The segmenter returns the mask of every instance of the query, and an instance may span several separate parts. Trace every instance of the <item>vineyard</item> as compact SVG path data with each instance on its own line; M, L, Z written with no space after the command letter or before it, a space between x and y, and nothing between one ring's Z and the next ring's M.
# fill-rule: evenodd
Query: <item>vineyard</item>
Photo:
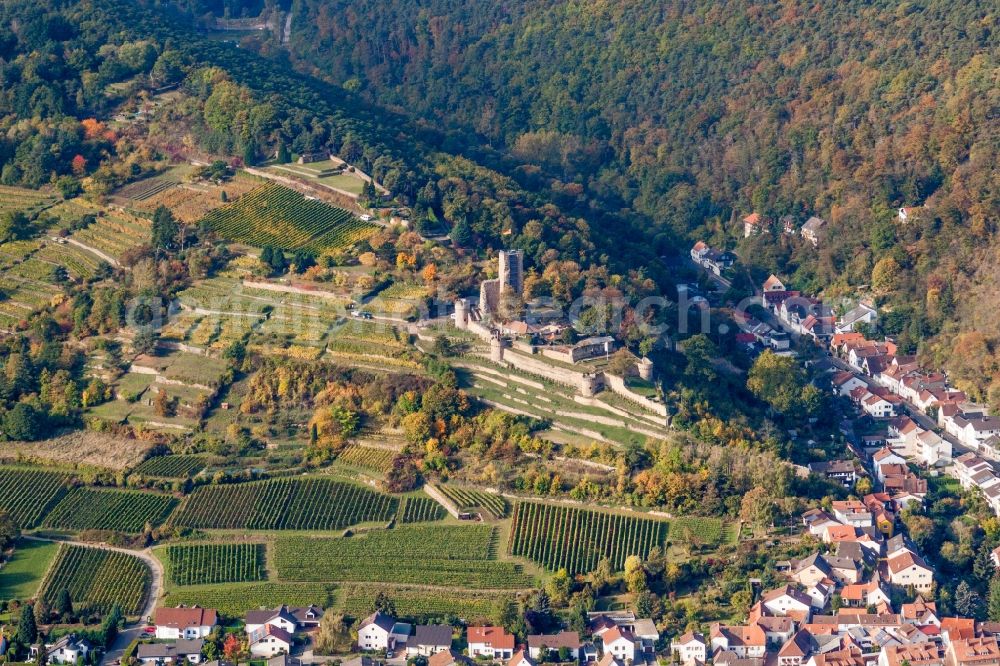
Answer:
M88 279L94 276L102 260L92 253L88 251L73 245L48 243L42 247L35 254L33 258L53 266L63 266L72 279Z
M166 188L140 202L135 208L150 214L160 205L167 206L179 221L189 225L196 222L210 212L225 205L222 199L222 191L226 193L228 202L234 202L246 194L260 187L264 181L243 172L238 172L234 177L220 185L205 182L181 184L175 187Z
M150 199L158 194L175 186L180 182L177 174L168 173L127 184L113 193L115 197L141 202Z
M151 231L151 221L113 208L99 211L95 222L83 229L73 232L72 238L117 260L128 250L140 244L149 242Z
M228 617L241 617L249 610L261 608L272 608L284 604L291 606L306 606L314 604L327 609L333 604L334 594L332 585L328 583L286 583L260 582L262 583L234 584L218 586L209 585L175 588L168 593L163 602L165 607L188 606L198 606L217 609L220 613Z
M83 530L92 529L136 533L142 532L147 523L154 526L163 522L176 504L176 500L166 495L137 491L98 489L78 487L71 490L44 520L43 526L56 529Z
M444 495L454 503L459 510L464 512L476 509L483 510L496 519L505 517L508 510L508 505L505 499L500 495L451 485L443 484L437 487Z
M265 564L266 548L264 544L242 543L224 543L222 544L178 545L168 547L165 552L171 582L176 585L192 585L258 581L266 579Z
M706 546L717 546L726 538L730 538L725 533L724 524L721 519L705 517L679 517L670 519L670 528L669 532L671 541L689 543Z
M400 513L400 522L405 523L411 523L433 521L444 519L447 512L439 503L432 499L425 497L405 497L402 501Z
M206 461L203 456L193 455L168 455L150 458L144 461L133 470L135 473L158 478L187 478L195 475L206 467Z
M346 447L337 458L341 461L351 465L381 472L386 472L391 468L393 459L398 455L392 450L356 445Z
M202 219L223 237L258 247L271 246L289 251L302 250L318 254L328 250L348 247L371 236L379 227L361 221L348 211L330 206L317 200L309 199L296 191L269 183L247 194L234 203L217 209L208 214Z
M564 568L571 574L591 572L602 558L608 557L614 569L621 570L625 560L630 555L646 557L652 548L664 545L670 525L667 521L600 511L530 502L522 502L515 505L508 550L511 555L526 557L553 571Z
M202 486L189 496L175 515L173 522L179 526L208 529L313 530L334 530L364 522L388 522L397 511L397 499L355 484L323 478L283 478L256 482L219 486Z
M53 196L34 190L8 186L0 186L0 214L10 211L16 212L35 213L56 202Z
M88 547L62 544L56 557L42 584L39 596L51 605L55 604L62 589L68 589L77 614L90 610L106 611L115 604L119 605L125 613L133 615L140 612L150 580L149 570L141 559L120 552Z
M465 590L453 592L394 586L376 586L365 584L348 584L339 587L337 595L338 601L338 610L354 617L363 617L370 612L377 594L383 590L394 602L398 615L423 620L432 620L456 617L472 623L477 622L492 623L497 621L499 613L499 605L495 594L474 592Z
M21 528L30 528L35 527L47 511L65 495L67 478L60 474L46 471L9 468L0 468L0 508L8 512L16 524Z
M449 527L405 527L392 530L368 532L361 536L332 538L289 537L279 539L275 545L275 563L279 577L284 580L303 581L336 580L341 581L399 583L482 589L520 589L532 587L534 582L517 564L492 560L496 534L493 528L483 526Z

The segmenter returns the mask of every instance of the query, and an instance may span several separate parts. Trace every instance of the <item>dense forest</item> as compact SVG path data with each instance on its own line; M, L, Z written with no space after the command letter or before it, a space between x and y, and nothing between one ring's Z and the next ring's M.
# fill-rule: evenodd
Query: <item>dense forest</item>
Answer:
M998 288L993 246L1000 207L1000 175L997 171L1000 39L994 3L927 0L920 2L677 2L496 2L299 0L283 8L293 11L290 56L300 69L447 132L446 146L510 170L523 185L542 181L554 192L569 193L616 218L590 217L600 234L639 224L659 252L680 249L697 237L741 247L759 274L777 270L806 291L874 296L890 312L883 330L945 365L982 397L998 367L995 308L981 306ZM800 224L815 213L832 223L819 250L777 234L742 242L740 218L753 210L773 222L791 214ZM905 226L895 223L896 207L918 207L919 214ZM271 41L258 40L261 52L289 57ZM187 11L212 11L206 3L188 2Z

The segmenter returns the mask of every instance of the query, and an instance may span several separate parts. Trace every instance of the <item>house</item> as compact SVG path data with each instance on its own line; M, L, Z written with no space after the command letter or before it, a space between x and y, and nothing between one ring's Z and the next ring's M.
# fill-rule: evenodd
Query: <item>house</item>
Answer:
M919 555L908 549L902 549L888 555L886 563L889 575L889 581L894 585L901 587L911 587L919 592L925 592L931 590L933 585L933 571Z
M903 604L900 609L900 615L904 622L920 626L927 626L932 625L939 628L941 624L937 614L937 607L934 601L927 602L919 594L917 598L913 603Z
M192 640L180 639L172 643L159 643L139 644L136 649L136 656L140 663L146 666L162 666L175 663L182 664L186 662L193 664L197 664L201 662L204 639L198 639Z
M868 384L864 379L849 371L843 371L836 374L831 381L835 392L839 395L844 396L849 396L855 389L862 388L867 388Z
M781 225L783 234L794 235L797 233L795 218L790 215L780 217L779 222Z
M1000 648L996 637L968 638L950 641L946 650L946 661L949 666L1000 666Z
M763 284L763 291L766 292L776 292L774 291L782 292L786 291L785 286L779 278L772 273Z
M671 654L675 654L682 664L689 665L697 665L706 663L708 648L704 635L697 632L688 632L678 637L671 642L670 648Z
M68 634L53 644L45 644L45 655L48 663L57 664L67 664L74 665L79 661L85 661L92 650L91 644L85 639L79 638L74 634Z
M906 223L915 220L919 216L920 208L916 207L900 207L897 212L897 218L902 223Z
M514 655L515 637L500 627L486 626L474 626L467 629L468 655L473 658L482 656L494 659L511 659Z
M762 658L765 654L767 642L765 631L760 627L755 625L743 626L730 626L717 624L712 625L710 635L711 647L713 653L718 650L734 653L738 658Z
M811 613L812 605L810 598L798 589L786 584L779 588L766 592L761 596L760 603L767 611L776 616L786 616L793 615L799 619L808 619Z
M249 635L260 630L265 626L269 625L277 627L282 629L291 635L298 629L298 622L287 606L283 605L273 610L264 610L250 611L246 614L245 623L245 631Z
M627 629L618 626L614 626L602 634L604 652L613 655L616 659L625 663L635 662L637 641L635 636Z
M550 651L561 652L564 648L573 660L579 660L581 644L579 634L574 631L562 631L556 634L540 635L528 635L527 640L530 658L537 660L543 660L543 651Z
M815 462L807 464L809 471L818 475L826 479L840 483L846 487L852 487L857 478L853 462L848 460L835 460L833 461Z
M963 454L954 460L954 465L955 473L961 485L964 489L969 489L974 485L973 478L977 475L983 472L992 472L992 465L971 451Z
M171 608L158 608L154 613L155 637L162 640L179 639L183 638L189 640L207 637L216 625L218 621L217 612L213 609L206 609L195 606L188 608L183 607Z
M865 583L860 583L845 586L841 592L841 599L844 606L851 608L862 608L873 607L877 608L883 604L887 607L891 607L890 598L875 579Z
M858 304L857 306L848 311L841 317L837 321L835 328L836 333L846 333L853 332L855 327L859 324L870 324L876 322L878 318L877 311L873 308L865 304Z
M811 605L814 611L822 610L830 601L834 593L835 587L835 583L830 580L825 580L806 588L805 593L810 599Z
M524 653L524 650L518 650L510 659L505 666L537 666L534 660Z
M812 243L813 247L818 247L822 230L826 223L823 219L812 215L801 227L801 233L804 238Z
M872 516L867 506L863 502L856 500L846 500L842 501L835 501L830 504L835 518L843 524L858 527L870 527L872 524Z
M365 619L360 623L358 631L358 647L362 650L389 650L395 647L396 639L393 635L393 629L396 623L391 617L377 611Z
M759 213L753 212L743 218L744 237L747 238L765 231L766 230L763 218Z
M800 630L794 634L790 640L784 643L778 653L777 666L802 666L805 660L816 649L815 640L808 631Z
M427 656L450 650L452 643L452 627L447 625L417 625L414 635L408 637L406 644L406 654L412 656L418 655Z
M822 536L829 527L840 525L839 521L825 511L817 508L805 512L802 516L803 525L815 536Z
M256 631L248 635L249 651L252 656L260 658L269 658L277 655L290 653L293 643L292 634L277 626L270 624L265 624Z
M467 657L451 649L438 652L432 655L427 661L428 666L468 666L472 663ZM344 666L348 666L346 663Z
M911 644L891 644L883 647L878 658L878 666L903 666L907 664L911 666L944 666L944 657L940 644L928 641L923 641Z
M705 255L711 248L703 241L699 239L690 250L691 260L699 264Z

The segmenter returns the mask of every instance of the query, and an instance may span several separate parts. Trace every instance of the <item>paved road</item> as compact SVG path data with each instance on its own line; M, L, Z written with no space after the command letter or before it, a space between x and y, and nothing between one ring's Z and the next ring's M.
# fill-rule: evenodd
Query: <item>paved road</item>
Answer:
M24 535L23 538L38 541L45 541L118 552L137 557L144 561L151 571L151 581L145 606L141 612L137 622L127 625L125 629L119 633L115 641L102 660L102 664L109 664L121 658L126 647L142 633L142 629L147 625L147 618L152 616L160 600L163 590L164 572L162 564L152 553L149 548L139 551L106 545L75 541L60 540L28 535Z

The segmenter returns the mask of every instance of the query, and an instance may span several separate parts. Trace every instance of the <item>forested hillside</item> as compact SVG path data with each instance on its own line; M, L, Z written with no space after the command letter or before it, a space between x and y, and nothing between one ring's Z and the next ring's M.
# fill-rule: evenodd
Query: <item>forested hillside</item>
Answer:
M809 291L868 285L875 265L883 261L879 300L894 311L887 332L903 336L905 347L943 332L982 330L987 336L970 369L959 363L949 335L934 351L937 360L980 380L996 371L992 348L998 323L981 305L1000 285L991 267L1000 197L996 155L1000 133L999 15L991 2L802 2L696 1L680 3L535 1L492 2L303 0L293 6L292 54L301 68L433 124L464 133L465 151L497 150L518 164L526 182L544 172L608 206L630 208L686 239L735 240L742 230L734 218L755 210L768 217L821 215L835 228L818 252L785 239L763 238L748 248L762 270L778 270ZM904 228L892 224L895 207L929 205L919 221Z

